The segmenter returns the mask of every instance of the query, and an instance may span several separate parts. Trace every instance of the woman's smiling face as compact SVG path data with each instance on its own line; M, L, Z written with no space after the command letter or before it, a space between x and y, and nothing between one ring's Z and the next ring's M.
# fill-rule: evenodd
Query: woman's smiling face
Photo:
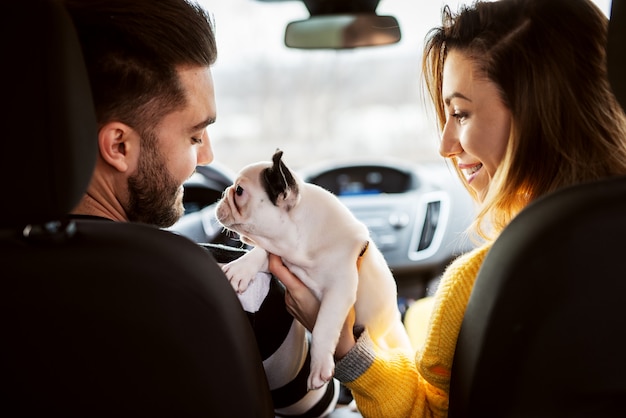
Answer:
M442 85L442 96L444 100L444 107L447 114L440 147L440 153L443 157L453 159L458 167L463 173L469 185L481 199L487 192L491 181L505 154L510 132L511 116L509 109L503 104L497 85L478 74L475 70L472 61L459 51L451 50L448 54L444 65Z

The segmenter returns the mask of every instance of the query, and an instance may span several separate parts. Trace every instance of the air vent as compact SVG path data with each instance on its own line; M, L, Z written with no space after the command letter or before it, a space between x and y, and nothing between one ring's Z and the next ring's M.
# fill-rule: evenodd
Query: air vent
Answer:
M432 244L435 234L439 220L441 205L441 201L433 201L428 203L425 216L424 223L421 234L419 242L417 247L417 251L422 251L428 248Z
M423 260L436 255L440 248L444 236L447 229L447 222L450 215L450 199L448 194L442 190L421 195L420 200L417 205L417 211L415 217L415 221L408 254L409 259L413 261Z

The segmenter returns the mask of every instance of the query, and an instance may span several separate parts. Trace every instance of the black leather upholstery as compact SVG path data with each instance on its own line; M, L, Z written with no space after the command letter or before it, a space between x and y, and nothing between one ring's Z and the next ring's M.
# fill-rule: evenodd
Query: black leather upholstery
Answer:
M53 7L49 1L12 2L0 15L3 90L2 135L2 151L0 155L0 167L2 178L3 203L0 207L0 227L18 226L57 219L76 203L86 187L95 163L96 151L96 125L89 85L75 33L73 27L60 7Z
M626 270L622 262L626 256L626 178L618 178L569 188L540 199L520 213L495 242L480 271L466 311L456 348L452 372L449 417L609 417L626 416L626 340L623 335L626 328ZM611 84L623 107L626 102L626 8L623 0L613 0L609 33L608 60Z
M626 325L626 274L622 261L626 254L626 179L618 178L560 191L529 206L502 233L487 256L479 274L464 318L457 345L452 372L449 417L575 417L626 416L626 340L623 335Z
M208 252L183 237L150 226L92 220L63 221L84 191L94 167L96 152L96 125L84 67L70 18L54 0L15 2L3 9L1 47L4 81L3 144L0 156L0 175L4 198L0 210L0 333L0 407L3 416L43 416L88 417L134 416L273 417L273 406L256 343L249 322L228 282Z

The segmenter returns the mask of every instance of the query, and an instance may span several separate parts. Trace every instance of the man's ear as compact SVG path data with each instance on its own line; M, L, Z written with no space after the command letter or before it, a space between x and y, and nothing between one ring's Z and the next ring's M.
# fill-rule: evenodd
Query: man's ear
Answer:
M129 126L120 122L109 122L99 129L98 139L100 155L112 167L121 172L125 172L133 169L138 157L139 145L139 135Z

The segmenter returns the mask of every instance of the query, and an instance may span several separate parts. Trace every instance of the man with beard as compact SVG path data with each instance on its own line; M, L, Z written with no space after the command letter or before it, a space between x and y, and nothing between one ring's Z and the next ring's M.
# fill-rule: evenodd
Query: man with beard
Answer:
M77 0L67 0L66 5L76 25L87 65L99 126L98 138L99 152L93 177L85 195L73 212L77 215L95 216L118 221L142 222L162 227L172 226L183 214L183 182L192 175L197 165L210 163L213 159L207 128L216 118L216 110L210 66L216 61L217 51L210 21L202 9L182 1L155 2L149 1L105 1L96 3Z
M86 193L71 213L71 217L151 224L162 228L172 226L183 214L183 182L193 174L196 166L210 163L214 159L207 129L216 119L216 107L211 68L216 59L217 53L211 20L200 6L187 0L65 0L65 5L75 24L85 59L96 110L99 152L94 172ZM286 311L283 295L273 293L270 303L264 303L261 310L249 313L261 351L277 414L321 416L333 409L338 397L338 383L329 384L324 390L307 392L306 387L308 343L304 328ZM270 326L279 322L286 324L284 336ZM224 277L207 277L207 280L228 280ZM262 328L257 323L271 325Z

